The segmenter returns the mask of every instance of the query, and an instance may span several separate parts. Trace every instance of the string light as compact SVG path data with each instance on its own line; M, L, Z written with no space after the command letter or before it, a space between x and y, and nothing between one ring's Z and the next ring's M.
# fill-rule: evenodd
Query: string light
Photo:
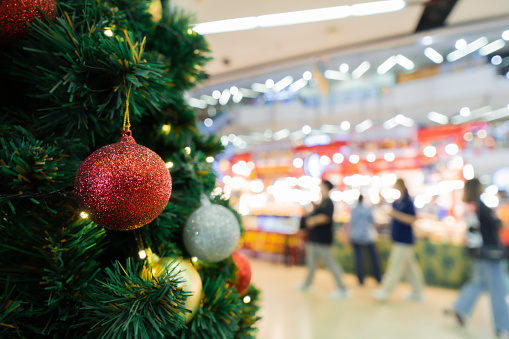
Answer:
M214 157L210 156L206 158L206 162L210 163L214 162Z
M186 147L185 150L187 154L190 154L191 152L191 148L190 147Z
M247 304L248 302L249 304L251 300L250 296L246 296L243 298L243 302Z
M199 261L198 260L198 258L196 257L192 257L192 261L195 262Z
M83 211L80 213L81 218L84 219L88 218L88 213L87 213Z
M113 36L113 33L111 29L105 29L104 32L105 35L111 37Z
M165 124L164 126L163 124L162 130L167 133L169 133L171 129L171 125L167 124Z
M138 252L140 259L145 259L147 256L146 251L144 250L142 250Z
M175 165L171 162L167 162L166 164L166 168L171 168Z

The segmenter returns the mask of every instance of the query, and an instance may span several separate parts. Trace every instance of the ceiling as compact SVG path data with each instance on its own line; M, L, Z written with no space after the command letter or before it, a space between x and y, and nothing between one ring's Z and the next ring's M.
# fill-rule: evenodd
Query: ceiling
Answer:
M427 114L431 111L440 112L450 119L459 113L460 108L469 105L473 110L490 106L494 110L506 107L509 82L495 76L494 67L486 63L486 58L473 55L455 62L444 62L437 66L424 56L423 38L430 36L434 42L429 46L445 56L454 51L456 39L464 39L469 43L484 36L491 43L500 38L501 33L509 28L509 2L498 0L407 0L405 8L397 12L296 25L206 35L214 58L204 69L210 77L189 95L195 98L209 97L214 90L223 91L233 86L240 88L252 88L253 83L263 83L270 78L276 82L290 75L295 82L306 71L313 71L313 79L290 100L270 98L273 92L235 104L230 99L227 105L212 104L198 111L201 121L209 116L214 119L214 127L205 131L224 134L236 134L249 144L270 141L276 138L264 136L264 131L288 129L297 137L302 126L308 124L318 133L323 133L323 125L337 125L347 120L353 127L369 118L378 126L400 113L420 124L428 123ZM173 0L172 4L195 14L197 23L285 12L354 4L359 2L344 0L287 1L207 0ZM349 81L328 80L328 93L320 93L320 81L326 69L337 71L341 63L350 64ZM397 53L409 58L415 63L415 68L409 72L398 65L382 76L377 73L377 67ZM399 75L430 67L438 66L440 74L431 78L402 84L395 80ZM356 82L351 79L352 70L365 61L371 62L371 69ZM504 48L509 54L509 43ZM313 103L317 96L320 104Z
M326 55L339 50L367 44L385 39L410 35L415 32L426 8L442 3L450 2L455 3L450 14L446 17L445 25L452 26L478 21L509 16L509 2L500 0L431 0L407 0L405 8L398 12L304 24L206 35L212 52L213 60L205 68L210 77L209 83L215 83L251 74L259 67L279 63L286 63L304 57ZM367 1L337 0L278 0L172 0L173 5L182 8L195 15L197 23L253 16L354 4ZM436 10L440 16L441 8L437 6Z

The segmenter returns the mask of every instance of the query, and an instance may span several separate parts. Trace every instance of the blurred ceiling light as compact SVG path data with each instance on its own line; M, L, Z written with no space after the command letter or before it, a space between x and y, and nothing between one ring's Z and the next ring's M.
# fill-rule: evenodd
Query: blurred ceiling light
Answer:
M377 72L380 74L384 74L396 65L396 55L395 57L394 55L390 57L377 68Z
M303 79L308 80L310 80L312 77L312 72L308 71L305 71L303 74Z
M306 134L301 130L297 130L297 131L290 133L290 138L295 141L295 140L299 140L306 137Z
M501 35L502 39L507 40L505 41L509 40L509 30L504 31Z
M500 55L496 55L492 57L490 61L491 63L492 64L496 66L496 65L500 65L502 61L502 57Z
M224 20L208 22L204 23L200 23L194 26L193 29L196 33L204 35L204 34L208 34L221 33L235 31L248 30L256 28L258 26L256 17L242 17L244 18L239 18Z
M371 65L368 61L363 61L352 73L352 77L353 79L357 79L361 77L364 73L368 71Z
M384 130L385 129L391 129L397 126L399 124L396 121L395 117L392 118L387 120L383 123Z
M273 139L277 141L285 138L289 136L290 134L290 130L288 129L283 129L279 131L278 131L273 134Z
M211 96L205 95L203 95L199 98L202 100L206 102L207 104L212 105L216 105L218 101L216 99Z
M273 136L273 132L269 129L265 130L263 134L265 136L263 137L270 138Z
M339 127L337 125L333 125L325 124L323 125L322 125L320 129L324 132L327 133L331 133L335 134L336 133L340 133L344 131Z
M193 98L189 98L188 102L190 106L197 108L204 109L207 107L207 103L204 101L199 99Z
M369 119L367 119L360 123L355 127L356 132L361 133L367 130L373 126L373 122Z
M448 117L444 115L437 112L431 111L433 112L429 112L427 117L428 117L429 120L444 125L448 123L449 121Z
M505 47L505 43L504 40L500 39L498 39L483 47L479 50L479 54L482 56L485 56L490 54Z
M339 71L343 73L347 73L349 69L349 65L345 63L341 64L339 67Z
M366 160L371 163L375 161L376 159L376 155L372 153L371 153L366 156Z
M484 46L488 44L488 40L486 37L482 37L467 45L463 48L452 52L448 54L446 58L449 62L453 62L469 54L470 54Z
M253 83L251 86L252 90L256 92L265 93L269 92L269 88L264 84L257 83Z
M361 4L331 7L307 10L281 13L232 19L195 24L192 30L201 35L246 30L262 27L272 27L299 24L324 21L341 19L353 16L362 16L387 13L398 11L404 8L406 4L404 0L388 0L384 1L378 1Z
M212 94L212 97L217 100L218 99L220 98L221 94L221 92L217 90L214 90Z
M342 130L347 131L349 130L351 126L349 122L347 121L343 121L340 126Z
M458 40L457 40L455 44L455 48L458 50L465 48L467 45L467 43L465 39L460 39Z
M308 125L304 125L302 128L302 132L305 134L310 134L311 132L311 127Z
M207 127L211 127L213 124L213 120L209 118L206 118L204 121L204 125Z
M469 116L471 112L469 108L470 107L462 107L459 112L460 115L465 117Z
M485 115L482 120L489 121L487 122L491 121L508 117L509 115L509 109L508 107L504 107L499 109L498 109L485 114Z
M230 89L230 91L231 95L235 96L239 91L239 90L236 86L232 86Z
M234 103L238 103L242 100L243 96L242 92L238 91L240 92L238 92L233 96L232 100Z
M244 88L241 88L240 91L244 97L252 98L256 98L258 97L258 93L252 90Z
M289 90L293 92L297 92L298 91L306 86L308 82L306 79L302 78L301 78L290 85Z
M267 79L265 83L265 85L268 89L272 89L274 86L274 81L271 79Z
M279 81L274 85L273 90L276 92L278 92L290 85L293 81L293 77L291 76L286 76L286 77Z
M230 97L230 90L228 89L224 89L222 93L220 98L219 99L219 104L224 105L226 105Z
M431 36L424 36L422 39L422 44L426 46L431 45L433 42L433 40Z
M395 121L399 124L406 127L412 127L414 124L414 120L401 114L399 114L395 116Z
M330 70L326 70L324 73L324 77L331 80L347 80L349 79L348 75L339 71Z
M489 114L492 110L492 106L485 106L478 109L474 110L471 111L469 116L467 116L457 115L451 118L451 122L454 124L459 124L478 119Z
M432 61L437 64L438 64L442 63L444 59L442 55L434 49L430 47L427 47L424 52L424 55Z
M415 65L412 61L403 55L402 54L398 54L396 57L396 61L399 65L408 70L410 70L414 69Z

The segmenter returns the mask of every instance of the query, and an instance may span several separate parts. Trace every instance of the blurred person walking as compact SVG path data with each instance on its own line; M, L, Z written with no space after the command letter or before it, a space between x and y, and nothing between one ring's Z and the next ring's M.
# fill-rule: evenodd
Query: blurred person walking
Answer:
M349 292L346 288L342 280L342 268L333 256L332 247L334 237L333 224L334 205L332 201L329 197L329 193L333 186L329 181L325 180L320 184L321 196L321 200L319 204L315 206L312 212L302 218L300 228L306 230L308 234L308 242L306 246L306 257L308 272L305 282L297 288L303 291L309 291L315 272L317 259L321 259L324 265L332 274L339 288L332 293L331 298L336 299L343 299L349 297Z
M350 228L350 240L354 248L356 273L359 282L362 286L364 283L364 273L362 255L363 247L368 249L374 276L378 283L381 283L381 278L377 253L376 252L375 243L377 236L373 214L372 210L363 204L364 198L362 194L359 196L357 206L353 208L351 215Z
M465 323L465 318L471 315L474 305L483 292L488 292L490 296L495 328L497 336L503 335L509 339L509 312L506 300L507 290L505 283L502 261L505 255L498 233L501 224L495 213L479 199L482 192L482 186L477 178L466 181L464 188L463 200L465 204L465 219L468 227L466 245L473 261L473 271L471 281L464 286L454 304L452 311L446 311L446 313L454 315L457 321L463 327Z
M387 268L382 281L382 288L374 291L373 296L376 299L381 301L386 300L396 285L405 276L412 287L413 291L406 299L410 301L422 301L422 291L424 286L424 282L421 270L415 258L415 252L414 247L415 241L412 225L416 219L416 214L414 205L409 195L408 190L403 179L399 178L395 183L394 188L400 191L400 196L392 205L392 210L389 214L392 218L391 236L393 243Z

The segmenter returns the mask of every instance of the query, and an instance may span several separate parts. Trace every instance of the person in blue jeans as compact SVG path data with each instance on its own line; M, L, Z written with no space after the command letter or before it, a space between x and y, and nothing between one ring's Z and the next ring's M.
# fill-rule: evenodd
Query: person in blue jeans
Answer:
M478 255L474 255L472 259L473 263L473 272L471 281L464 286L454 304L453 310L445 313L454 314L460 326L464 326L466 317L470 316L476 302L482 293L488 292L490 296L496 334L505 338L509 338L509 312L506 300L507 290L505 283L502 261L504 257L503 249L500 258L492 253L480 251ZM498 230L499 232L500 223L493 211L489 208L479 199L482 192L482 186L477 178L466 181L464 188L463 200L466 204L465 210L478 217L478 225L482 238L482 247L493 249L499 247L501 248ZM469 216L467 212L466 217Z
M359 196L357 206L352 209L350 225L350 240L354 248L356 273L359 282L362 286L364 283L364 274L362 256L362 249L367 247L370 257L374 276L379 284L381 280L378 257L376 252L375 243L377 233L375 228L375 224L372 211L371 209L363 205L363 195Z

